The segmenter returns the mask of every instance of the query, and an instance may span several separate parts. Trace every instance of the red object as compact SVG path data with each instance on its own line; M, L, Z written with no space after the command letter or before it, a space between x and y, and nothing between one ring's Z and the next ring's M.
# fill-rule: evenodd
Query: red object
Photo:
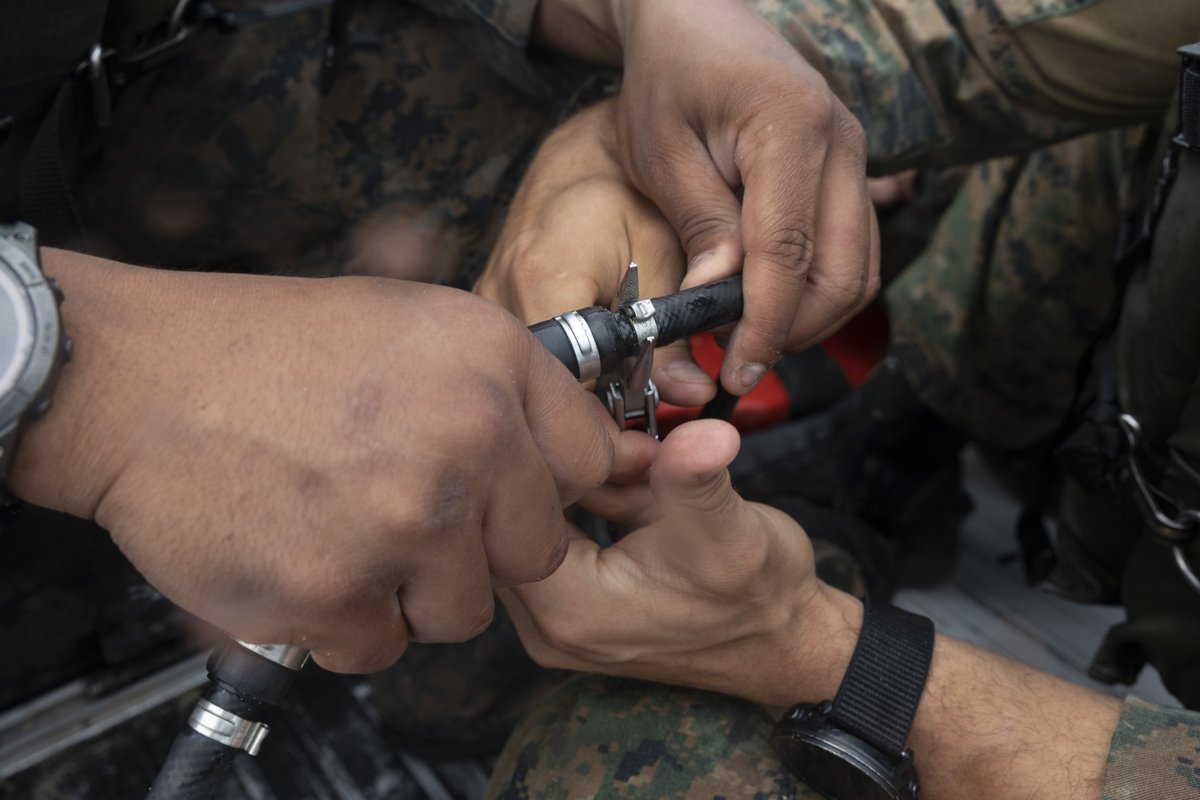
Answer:
M889 331L886 313L880 304L873 304L858 315L837 332L823 342L822 346L839 365L852 388L860 385L884 356L888 345ZM731 421L743 433L774 426L788 419L791 407L790 400L782 383L774 371L770 371L751 392L738 400ZM692 352L699 366L715 379L719 371L724 352L710 333L702 333L689 338ZM699 417L702 409L681 407L662 402L658 410L659 429L663 435L682 423Z
M877 302L870 305L822 343L822 347L841 367L850 385L857 388L885 356L889 345L890 335L889 323L882 303Z

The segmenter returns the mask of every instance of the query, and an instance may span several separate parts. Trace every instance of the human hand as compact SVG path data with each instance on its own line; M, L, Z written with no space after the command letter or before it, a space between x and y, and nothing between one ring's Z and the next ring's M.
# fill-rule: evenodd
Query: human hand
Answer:
M562 507L610 475L612 433L597 404L514 318L490 303L457 290L378 279L311 280L153 271L46 250L46 269L65 287L65 324L77 343L75 359L65 370L53 411L31 428L11 474L12 489L29 501L97 520L153 585L181 606L245 641L289 643L307 647L322 666L339 671L371 671L394 663L409 641L456 641L478 634L491 620L494 587L539 579L557 567L566 549Z
M606 550L574 530L565 563L546 580L500 593L530 655L542 665L621 675L726 692L774 707L833 695L857 638L858 601L823 585L816 579L811 543L792 518L774 508L743 501L732 489L725 469L738 450L737 431L722 421L707 420L684 424L669 435L653 457L648 491L635 489L620 496L608 488L597 510L635 525L639 527Z
M609 307L618 292L628 263L638 261L639 293L644 298L676 292L684 275L684 256L674 231L655 207L630 184L617 157L615 100L607 100L574 116L554 132L540 148L521 183L488 264L474 291L508 309L529 325L573 309L595 305ZM715 395L715 383L693 360L686 339L656 350L653 377L664 400L682 406L701 406Z
M751 388L783 351L812 345L834 331L872 298L879 286L879 239L865 181L866 150L863 129L818 74L773 28L739 0L676 0L672 2L634 3L617 1L615 15L622 38L625 74L619 105L620 154L634 183L661 208L683 240L689 261L687 286L731 275L744 265L745 314L732 335L720 376L725 386L739 394Z
M662 0L652 3L621 0L541 0L535 22L535 37L542 43L589 60L624 66L624 78L619 100L619 153L634 183L660 208L683 240L689 262L685 287L726 277L745 267L745 315L735 330L722 367L721 382L734 393L745 393L785 349L801 349L830 334L870 300L879 288L879 239L865 184L866 147L862 128L818 74L769 24L739 0Z

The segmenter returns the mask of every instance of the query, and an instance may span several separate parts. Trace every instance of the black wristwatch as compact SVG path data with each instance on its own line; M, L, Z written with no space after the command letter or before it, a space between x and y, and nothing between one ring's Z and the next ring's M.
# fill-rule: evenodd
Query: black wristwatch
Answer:
M794 706L777 724L771 739L785 766L799 779L831 800L916 800L919 788L911 751L905 745L926 682L934 645L934 626L929 619L883 604L866 604L863 626L851 661L834 701Z
M8 498L4 490L5 480L17 446L27 425L46 411L62 365L69 357L71 345L63 330L59 309L62 296L57 284L45 277L41 269L36 230L29 225L18 223L0 226L0 504Z

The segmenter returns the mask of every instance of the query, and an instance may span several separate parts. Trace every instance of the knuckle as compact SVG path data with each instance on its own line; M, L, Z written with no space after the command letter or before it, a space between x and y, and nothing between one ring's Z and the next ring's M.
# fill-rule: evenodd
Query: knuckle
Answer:
M834 126L837 115L839 104L823 78L818 82L815 77L813 85L807 93L806 112L808 120L815 129L827 134Z
M507 253L504 262L506 266L512 282L531 277L542 277L548 267L544 254L546 249L540 228L528 228L516 234L506 249Z
M819 76L813 76L809 79L779 87L778 91L757 93L755 102L746 103L745 107L757 122L757 133L771 135L762 137L762 141L771 141L778 128L784 126L805 136L805 142L812 139L827 140L834 129L839 104L826 82Z
M798 216L775 214L767 222L763 229L761 244L751 253L762 259L768 267L782 276L791 277L801 282L806 276L815 254L815 243L811 232L813 229L810 221Z
M474 638L488 629L494 619L494 601L490 592L488 592L481 607L474 614L466 616L456 628L453 641L466 641Z
M555 613L547 616L534 619L540 638L553 650L571 656L580 657L582 648L579 626L574 622L573 614L567 613Z
M715 249L722 240L727 239L734 240L739 222L734 216L721 205L704 204L694 201L680 201L676 204L679 210L680 228L679 234L687 252L694 253L698 251Z
M549 543L545 555L539 560L537 577L533 580L541 580L553 574L565 560L569 547L569 539L563 526L560 525L549 537ZM561 515L555 515L561 520Z

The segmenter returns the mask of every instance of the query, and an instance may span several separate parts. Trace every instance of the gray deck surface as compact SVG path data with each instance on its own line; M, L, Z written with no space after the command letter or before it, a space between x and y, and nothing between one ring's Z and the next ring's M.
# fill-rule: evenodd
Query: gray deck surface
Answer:
M934 619L939 631L1021 661L1055 675L1115 695L1124 696L1127 687L1114 687L1091 680L1085 672L1108 627L1124 619L1121 609L1076 604L1024 585L1020 559L1004 559L1018 552L1014 531L1018 507L970 451L967 457L967 485L976 507L964 527L961 553L953 579L933 588L902 588L895 597L896 604ZM1147 668L1131 691L1150 702L1179 705L1166 691L1155 671Z

